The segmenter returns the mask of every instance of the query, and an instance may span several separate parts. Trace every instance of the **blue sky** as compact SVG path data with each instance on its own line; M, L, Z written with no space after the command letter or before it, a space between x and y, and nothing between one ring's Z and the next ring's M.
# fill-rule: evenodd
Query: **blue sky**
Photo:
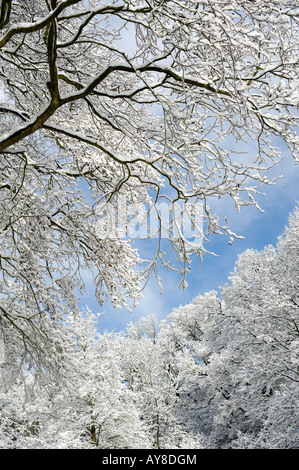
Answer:
M232 245L228 244L228 238L223 236L213 236L205 247L220 256L205 255L199 273L198 268L199 264L197 259L193 260L191 272L187 278L188 287L185 291L179 288L179 276L175 273L161 270L160 274L163 280L163 293L161 294L155 278L151 278L144 291L144 297L137 308L131 313L124 309L114 309L109 303L105 303L102 307L97 304L93 295L93 286L89 285L90 294L82 298L82 307L87 305L93 312L104 312L99 321L99 330L118 331L126 328L127 324L131 321L136 322L141 316L155 314L159 320L164 319L171 313L172 309L189 303L198 295L213 289L217 290L227 282L239 254L250 248L261 250L268 244L276 245L277 237L282 234L288 223L289 214L293 211L299 199L299 165L295 165L293 159L286 154L285 158L269 172L269 176L282 176L274 186L265 186L261 189L265 195L257 197L263 213L253 206L243 207L238 214L231 201L220 199L215 208L220 215L225 214L228 218L231 230L245 238L235 240ZM142 247L140 240L138 245Z

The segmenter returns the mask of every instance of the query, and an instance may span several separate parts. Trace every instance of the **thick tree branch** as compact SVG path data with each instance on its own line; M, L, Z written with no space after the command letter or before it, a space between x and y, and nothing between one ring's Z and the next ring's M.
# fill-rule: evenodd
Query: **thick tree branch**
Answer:
M10 133L3 135L0 140L0 152L3 152L11 146L19 142L23 139L30 135L41 128L44 122L45 122L52 116L59 106L59 102L51 102L39 115L32 120L23 125L16 128Z
M11 8L12 0L1 0L0 7L0 30L4 28L9 21L11 12Z
M52 101L40 115L30 122L25 125L18 128L11 134L3 136L0 142L0 152L2 152L7 148L33 133L37 130L41 128L44 123L54 114L57 109L66 104L85 98L95 91L96 87L110 75L115 72L125 72L133 74L147 72L157 72L167 77L171 77L179 84L185 84L199 88L223 96L231 97L230 93L224 90L217 90L210 85L197 80L192 77L180 74L171 68L157 65L152 65L152 61L148 63L135 68L124 63L120 63L108 66L102 71L87 85L82 89L63 97L59 98L58 87L57 81L58 77L55 62L51 55L50 65L52 82L48 85L52 95ZM79 84L75 87L79 88Z
M45 17L33 23L20 23L16 25L12 25L5 35L0 39L0 48L6 45L11 38L16 34L20 34L21 33L25 34L34 32L42 29L53 21L62 11L68 7L80 2L80 0L66 0L61 3Z

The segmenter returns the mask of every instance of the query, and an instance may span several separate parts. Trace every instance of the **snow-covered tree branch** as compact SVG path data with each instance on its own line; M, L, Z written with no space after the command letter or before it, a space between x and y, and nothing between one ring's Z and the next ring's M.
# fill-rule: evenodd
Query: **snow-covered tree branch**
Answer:
M285 449L298 448L299 335L298 268L299 213L296 209L285 232L279 239L276 247L270 246L261 251L249 250L240 255L228 283L219 293L211 291L197 297L191 303L176 309L160 323L154 315L143 317L135 324L130 323L125 331L99 333L97 328L102 319L89 310L68 316L67 328L64 332L63 380L49 371L40 371L24 362L21 371L17 371L13 356L1 365L0 400L0 448L133 449L213 449L260 448Z
M12 350L20 346L18 357L23 363L31 359L39 368L62 363L58 356L64 354L64 321L70 310L77 311L77 291L84 288L84 272L91 272L95 281L97 298L101 303L107 296L117 307L139 298L144 278L157 269L158 261L168 268L172 263L160 247L162 222L161 216L157 224L157 252L142 275L138 273L139 256L128 240L107 233L104 238L99 232L99 206L104 203L117 212L118 196L124 197L126 207L147 203L147 209L138 213L140 220L150 214L161 200L171 205L178 201L200 204L203 209L204 238L210 231L234 236L210 209L212 199L230 195L237 207L254 203L255 185L270 182L265 171L281 159L276 139L285 143L296 161L298 157L298 6L296 1L168 1L156 1L34 0L0 1L1 121L0 152L0 229L1 245L0 268L0 327L12 337ZM185 279L193 254L203 256L204 245L193 244L177 230L177 236L169 241L181 264L176 267ZM240 152L240 143L251 146L254 150L245 155ZM172 228L177 228L177 220L172 220Z

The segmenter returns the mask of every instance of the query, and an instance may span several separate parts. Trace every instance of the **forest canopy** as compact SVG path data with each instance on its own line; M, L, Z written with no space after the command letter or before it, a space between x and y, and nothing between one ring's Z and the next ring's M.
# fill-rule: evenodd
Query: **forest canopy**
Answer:
M240 256L228 282L219 292L211 291L197 297L191 303L176 309L164 320L159 322L154 315L143 317L136 323L130 323L125 331L98 333L101 317L88 310L69 317L67 336L69 349L65 350L63 379L36 370L28 364L21 375L14 357L8 355L1 369L0 406L0 448L168 449L251 449L255 448L284 449L298 448L299 340L298 256L299 236L299 209L290 216L289 225L275 247L267 246L263 251L247 250Z
M109 389L117 391L111 408L122 412L123 399L127 405L121 422L134 415L139 445L192 445L203 438L196 426L187 430L177 417L177 433L173 437L162 433L176 412L167 408L166 389L161 393L161 405L156 395L147 398L148 389L137 398L148 404L148 410L131 405L135 401L128 396L136 392L128 377L125 380L114 337L94 339L92 313L85 318L79 307L79 300L86 287L86 272L94 279L95 295L99 305L108 299L116 307L137 305L145 284L152 275L159 281L159 269L175 269L181 275L181 286L185 286L193 257L204 258L210 234L226 235L231 243L237 236L217 211L215 200L229 198L238 211L242 206L259 206L256 197L262 185L275 183L268 175L287 153L298 163L299 8L296 0L0 0L0 340L7 361L1 370L6 414L0 416L4 442L11 446L18 436L6 435L15 431L24 437L28 425L36 427L36 446L48 442L49 426L62 426L63 439L74 439L73 429L64 428L64 417L59 414L68 409L76 422L81 399L100 416L94 391L84 393L85 380L76 368L81 361L96 361L98 354L104 354L103 364L96 364L98 377L110 371L105 380L108 403L112 398ZM285 351L295 351L297 322L294 312L297 306L290 277L289 295L279 283L282 281L275 265L273 273L268 271L274 251L260 255L250 251L240 259L239 274L232 275L234 284L227 291L228 313L236 316L236 337L227 337L227 349L231 342L244 337L239 346L242 356L249 332L259 351L269 346L274 365L280 343ZM271 395L271 404L281 392L293 396L288 384L296 384L296 369L282 354L266 384L265 398ZM88 412L75 432L81 443L82 432L91 434L93 445L113 445L109 436L114 433L112 414L102 418L111 423L104 433L97 417L90 423L87 420ZM170 395L177 386L177 400L189 400L194 376L182 377L180 367L171 362L167 382ZM45 429L39 418L31 421L25 406L42 407L52 393L58 418L50 425L46 418ZM136 224L142 227L142 236L155 242L155 253L145 261L134 245ZM288 318L284 335L272 337L262 315L274 316L276 325ZM147 347L157 355L157 375L168 366L160 364L160 346L153 348L151 337L141 335L146 362ZM172 352L178 361L191 361L191 371L205 363L200 353L200 365L185 348ZM221 414L216 406L218 424L243 416L243 403L237 406L232 417L221 404ZM262 279L253 281L254 265L275 296L267 304L259 296L264 288ZM228 397L237 386L235 375L228 389L214 383L215 389ZM221 302L209 294L210 323ZM217 402L207 389L195 402ZM253 393L256 372L252 355L252 382L249 381L248 393ZM131 329L127 336L132 343L139 340L138 331ZM182 228L182 217L189 219L190 238ZM154 233L146 231L148 219L155 217ZM116 439L114 445L132 446L133 434L126 442ZM257 322L257 331L246 323L252 313ZM207 356L224 362L224 355L211 354L207 345ZM149 428L141 426L140 409L145 423L155 429L155 438ZM165 221L160 211L163 203L170 211ZM236 299L234 289L243 289L242 301ZM33 381L29 388L25 385L24 370ZM40 391L40 405L29 398ZM250 428L263 429L257 417L256 425L251 422ZM65 390L70 390L70 402L65 404ZM240 363L240 387L245 387ZM18 414L15 425L10 410ZM14 398L22 396L16 408ZM6 395L9 385L14 391Z

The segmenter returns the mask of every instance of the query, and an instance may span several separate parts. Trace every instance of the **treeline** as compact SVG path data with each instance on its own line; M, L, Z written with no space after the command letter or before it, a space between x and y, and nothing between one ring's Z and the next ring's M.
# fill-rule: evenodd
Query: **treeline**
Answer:
M155 316L144 317L136 324L130 324L123 333L98 333L98 316L89 311L70 315L64 334L53 338L53 347L58 348L61 363L47 370L30 363L28 355L13 344L1 367L0 422L0 448L66 448L138 449L262 448L299 448L299 295L298 291L299 209L290 217L288 226L275 247L269 246L262 251L248 250L239 257L228 283L218 292L212 291L198 297L190 304L174 310L165 321L158 322Z

